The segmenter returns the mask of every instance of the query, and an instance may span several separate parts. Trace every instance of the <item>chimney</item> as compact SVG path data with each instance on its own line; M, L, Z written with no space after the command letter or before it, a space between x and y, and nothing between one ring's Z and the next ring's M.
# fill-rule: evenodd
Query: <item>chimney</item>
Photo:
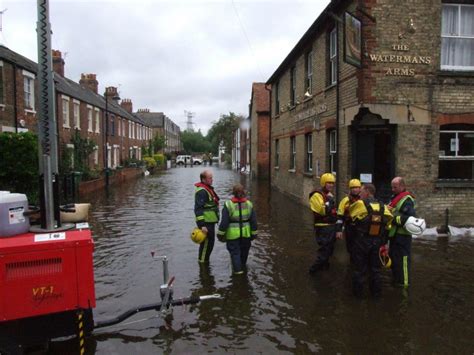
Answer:
M81 78L79 82L80 85L89 89L95 93L98 94L98 82L96 79L96 74L81 74Z
M122 108L124 108L127 112L132 113L133 111L133 105L131 99L123 99L120 104Z
M147 108L143 108L145 109L138 109L138 113L148 113L151 111Z
M117 87L106 87L105 90L105 94L106 98L110 99L114 101L118 104L118 102L120 99L119 95L118 94Z
M65 63L62 57L62 55L61 51L57 50L52 50L52 56L53 68L54 72L55 72L61 76L64 77L64 69Z

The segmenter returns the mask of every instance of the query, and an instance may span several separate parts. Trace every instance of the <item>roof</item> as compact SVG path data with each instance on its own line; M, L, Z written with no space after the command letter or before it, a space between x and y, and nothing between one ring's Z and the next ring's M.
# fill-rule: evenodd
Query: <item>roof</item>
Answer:
M163 112L153 112L139 111L135 113L135 115L142 119L145 123L147 125L153 128L160 127L164 127L164 118L165 116Z
M54 72L53 76L55 84L55 90L60 93L70 96L86 103L105 110L105 98L86 87L84 87L73 81ZM38 66L35 62L13 51L2 45L0 45L0 60L4 60L16 65L37 75ZM119 116L144 125L144 121L139 117L133 114L131 114L119 105L109 99L107 109L110 112Z
M264 83L253 83L252 86L252 103L255 107L255 111L258 113L264 112L268 112L270 111L270 107L269 92L266 88L266 84Z
M331 13L342 3L348 0L332 0L310 27L301 38L283 61L276 70L267 81L267 84L272 84L276 82L279 77L288 67L294 63L295 58L298 58L301 54L307 47L309 43L311 43L315 35L318 33L322 26L324 26L329 18L332 18Z

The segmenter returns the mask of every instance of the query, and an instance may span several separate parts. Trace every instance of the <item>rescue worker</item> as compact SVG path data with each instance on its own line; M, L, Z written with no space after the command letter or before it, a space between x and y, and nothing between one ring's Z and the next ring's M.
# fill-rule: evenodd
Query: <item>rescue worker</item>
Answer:
M200 182L195 184L195 199L194 212L195 214L197 227L201 229L207 236L203 242L199 244L199 252L198 261L201 263L208 263L214 246L215 238L215 225L219 220L219 198L212 185L213 181L213 176L212 172L208 170L203 170L200 175Z
M359 179L351 179L348 184L349 190L349 194L343 198L340 202L338 207L337 214L336 231L337 229L336 238L341 239L345 238L346 245L347 251L350 255L351 251L351 247L353 232L353 225L349 213L349 209L350 205L360 199L360 193L362 185Z
M405 182L402 177L395 177L391 182L391 187L393 194L389 206L394 217L393 223L389 233L389 255L392 261L392 271L393 281L397 286L409 287L411 260L411 253L412 235L403 227L410 216L416 217L416 203L414 195L407 191Z
M230 254L233 273L237 275L244 273L252 240L256 239L257 233L257 224L256 213L250 200L246 199L246 194L244 188L241 184L236 184L233 188L233 198L225 202L222 212L222 216L217 235L219 241L226 242L226 247Z
M327 270L329 267L329 257L333 254L336 237L336 203L332 193L334 189L336 179L334 175L330 173L325 173L320 178L320 184L321 188L310 193L309 198L309 202L314 218L314 223L315 237L316 241L319 246L316 259L314 263L309 269L309 273L313 274L321 270Z
M351 259L353 267L352 272L352 287L354 295L359 298L362 294L364 281L367 271L369 271L369 286L371 294L375 297L381 296L381 279L380 275L381 263L379 257L379 249L385 242L392 218L389 208L382 203L374 198L376 190L374 184L364 184L361 189L360 194L360 199L354 203L349 208L349 216L354 226L352 238L351 253Z

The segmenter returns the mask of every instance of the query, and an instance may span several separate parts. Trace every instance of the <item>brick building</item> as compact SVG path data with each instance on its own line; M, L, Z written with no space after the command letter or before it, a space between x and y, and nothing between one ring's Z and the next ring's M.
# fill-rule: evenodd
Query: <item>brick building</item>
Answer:
M388 198L391 178L398 175L405 177L410 190L417 196L419 215L425 217L430 225L444 223L445 210L449 208L450 224L472 224L474 188L474 1L406 0L378 0L358 1L332 0L291 51L266 83L272 85L271 108L271 184L307 204L308 192L319 186L319 176L326 171L337 172L337 195L341 198L345 192L348 180L354 177L376 184L379 198Z
M173 154L177 154L183 150L181 139L181 131L180 127L176 124L162 112L152 112L148 109L140 109L134 114L141 118L152 130L152 137L155 137L157 135L165 137L165 146L163 150L166 153Z
M265 83L253 83L252 87L252 91L249 109L251 142L250 153L250 158L251 174L252 178L256 179L269 180L270 164L269 158L270 152L270 89L265 87Z
M56 118L59 137L59 149L64 146L70 149L74 149L71 140L74 132L78 132L82 138L87 138L95 142L96 149L89 159L89 167L101 169L105 166L105 153L107 145L108 159L108 167L113 168L124 164L124 160L128 158L141 158L141 147L151 138L151 131L140 118L131 113L132 105L131 100L125 99L119 105L117 88L107 86L105 96L98 95L98 82L95 74L82 74L78 84L64 76L65 64L60 51L53 50L53 62L55 89ZM37 99L38 87L36 79L37 67L36 63L5 47L0 45L0 131L18 132L23 131L37 131L37 122L36 109L39 103ZM106 96L108 114L106 114ZM104 125L108 121L108 128Z

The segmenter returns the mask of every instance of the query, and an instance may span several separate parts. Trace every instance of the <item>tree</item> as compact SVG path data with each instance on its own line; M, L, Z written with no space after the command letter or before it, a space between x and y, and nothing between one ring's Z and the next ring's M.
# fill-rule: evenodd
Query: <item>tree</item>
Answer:
M217 122L214 122L207 135L207 139L211 142L211 150L213 154L217 154L220 143L222 142L224 146L226 153L228 154L232 151L233 137L233 133L239 126L240 121L245 118L230 111L228 115L222 114L220 118Z
M181 133L181 140L183 144L183 148L186 153L191 154L197 152L207 152L211 150L211 145L209 141L202 134L200 130L198 132L190 131L185 131Z
M157 153L163 149L166 145L166 138L162 135L156 134L153 139L151 143L151 144L153 147L153 153Z

